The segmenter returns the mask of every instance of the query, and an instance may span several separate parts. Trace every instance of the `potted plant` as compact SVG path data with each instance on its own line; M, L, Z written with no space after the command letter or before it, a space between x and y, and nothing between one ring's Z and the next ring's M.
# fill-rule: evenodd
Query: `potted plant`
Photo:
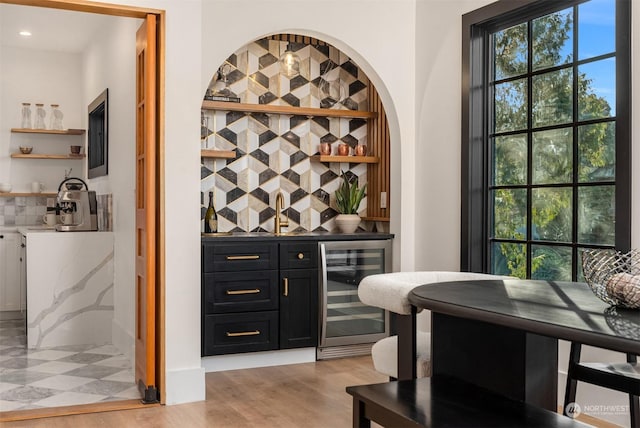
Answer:
M352 183L343 171L341 175L343 181L335 193L336 209L340 213L335 219L338 229L344 233L353 233L358 227L361 220L358 214L358 208L365 194L366 184L361 188L358 187L358 180L355 176Z

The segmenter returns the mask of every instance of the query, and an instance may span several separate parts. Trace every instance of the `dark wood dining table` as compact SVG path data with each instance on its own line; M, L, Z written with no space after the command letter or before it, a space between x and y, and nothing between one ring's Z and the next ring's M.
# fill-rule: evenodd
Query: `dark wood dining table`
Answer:
M558 369L558 339L567 340L624 353L640 354L640 310L622 309L611 306L598 299L586 283L533 280L476 280L438 283L416 287L409 295L409 300L417 309L429 309L432 313L432 377L444 376L459 379L505 396L553 411L557 411ZM410 340L401 340L401 345L410 353L415 344Z

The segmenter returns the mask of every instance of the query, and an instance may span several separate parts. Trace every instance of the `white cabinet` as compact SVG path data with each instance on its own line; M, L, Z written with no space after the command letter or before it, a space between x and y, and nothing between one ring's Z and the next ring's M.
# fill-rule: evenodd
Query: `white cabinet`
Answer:
M21 234L13 232L0 232L0 311L17 311L21 310L22 297L21 282Z

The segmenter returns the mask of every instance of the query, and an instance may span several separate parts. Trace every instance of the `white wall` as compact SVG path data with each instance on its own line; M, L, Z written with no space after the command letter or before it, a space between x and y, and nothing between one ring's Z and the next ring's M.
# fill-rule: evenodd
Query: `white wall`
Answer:
M461 143L460 132L461 110L461 15L493 2L486 0L417 0L416 85L417 144L414 155L419 165L416 169L415 193L417 218L415 232L420 239L415 242L416 261L415 266L417 270L458 270L460 257L460 207ZM626 395L580 383L577 398L578 403L609 405L613 404L628 405ZM625 360L621 354L585 347L582 360L612 362ZM560 342L559 373L559 400L563 401L568 352L568 343ZM633 197L632 247L640 246L640 199ZM633 123L640 123L640 77L633 84ZM607 419L624 426L630 425L627 415L592 413L595 417ZM634 166L640 165L639 134L634 130L632 141ZM638 69L640 58L640 45L633 44L633 71ZM633 189L639 188L640 182L639 168L633 170ZM640 8L634 7L632 21L640 24ZM632 40L639 40L640 35L637 26L633 26Z
M83 177L91 188L99 194L111 193L113 197L113 229L115 237L114 257L115 261L114 295L113 344L131 359L133 368L135 319L135 114L135 83L136 79L135 48L136 31L142 21L138 19L111 17L110 22L99 31L85 49L82 56L83 104L84 110L82 127L87 128L87 107L105 88L109 89L108 131L109 143L108 175L88 180L85 173Z
M30 183L34 181L42 182L47 192L57 192L57 187L64 177L65 169L73 168L74 172L81 170L84 164L82 160L10 159L10 153L19 152L19 146L33 146L33 153L64 154L70 153L69 146L82 144L85 136L65 136L42 134L23 134L11 133L9 129L21 127L21 102L31 102L32 121L35 122L35 103L43 103L47 114L45 121L48 128L52 102L58 105L64 115L63 124L65 128L81 128L83 115L82 106L80 64L80 54L64 53L2 46L0 53L0 82L2 97L0 102L3 115L0 124L0 182L10 182L13 186L12 192L30 192Z

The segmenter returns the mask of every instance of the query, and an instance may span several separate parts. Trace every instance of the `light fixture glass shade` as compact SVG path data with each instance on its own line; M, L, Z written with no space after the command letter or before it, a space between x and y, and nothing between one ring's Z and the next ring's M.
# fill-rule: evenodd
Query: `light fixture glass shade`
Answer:
M290 78L295 76L300 73L300 60L299 56L292 51L288 47L281 56L279 61L281 68L280 73Z

